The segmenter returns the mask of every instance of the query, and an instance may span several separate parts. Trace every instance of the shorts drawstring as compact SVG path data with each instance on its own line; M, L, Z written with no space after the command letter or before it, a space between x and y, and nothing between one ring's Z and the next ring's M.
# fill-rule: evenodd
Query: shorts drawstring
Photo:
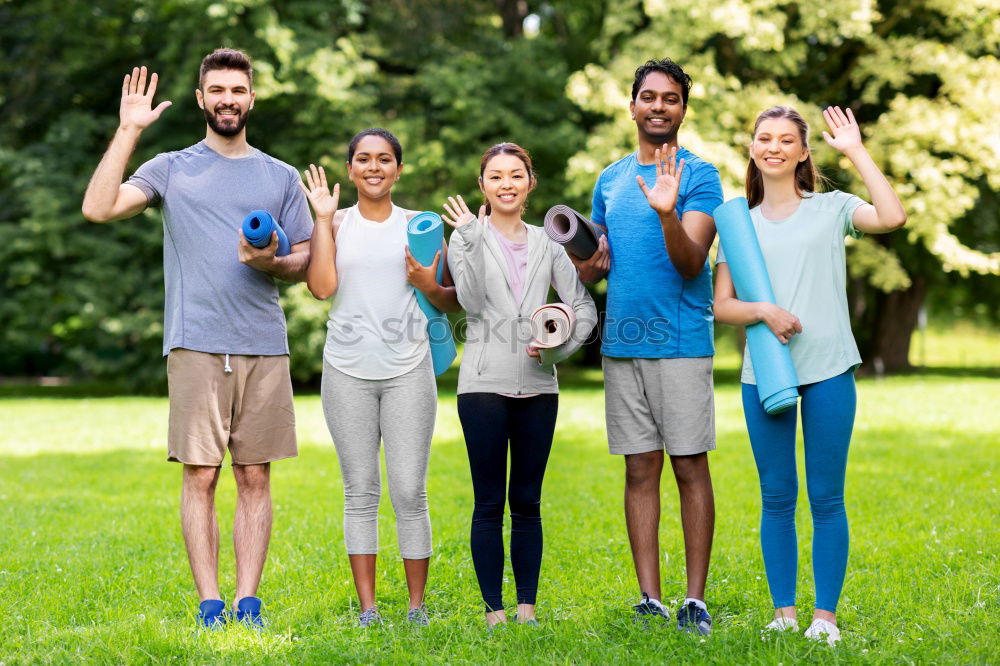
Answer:
M230 354L229 356L228 352L225 356L225 363L224 372L230 375L233 371L230 365L229 358Z

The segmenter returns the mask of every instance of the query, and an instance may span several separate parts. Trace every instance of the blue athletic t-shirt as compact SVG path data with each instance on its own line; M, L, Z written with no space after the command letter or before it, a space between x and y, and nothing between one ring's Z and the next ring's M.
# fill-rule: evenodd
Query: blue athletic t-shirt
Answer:
M594 189L591 221L606 226L611 258L607 296L607 310L602 335L602 355L620 358L672 358L714 356L711 270L707 259L700 273L691 280L684 279L672 264L667 252L658 215L650 206L636 180L639 174L651 189L656 181L656 165L640 165L635 152L608 166L600 175ZM717 168L682 147L676 154L685 161L676 208L679 218L687 211L698 211L710 215L723 201L721 183Z

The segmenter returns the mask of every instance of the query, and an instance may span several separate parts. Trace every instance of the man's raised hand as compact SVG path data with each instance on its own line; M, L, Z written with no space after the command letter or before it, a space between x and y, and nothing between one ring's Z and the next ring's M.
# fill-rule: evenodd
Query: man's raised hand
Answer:
M684 159L676 160L677 147L668 150L668 146L664 143L662 150L658 148L654 153L657 177L653 188L648 188L641 175L636 176L638 184L647 198L650 206L659 213L668 214L674 211L677 201L680 183L685 163Z
M153 109L152 102L156 89L158 77L156 73L152 73L147 86L147 68L143 66L139 68L133 68L132 73L125 75L122 88L122 95L120 109L120 125L121 129L143 130L157 120L165 109L172 105L171 101L163 101Z

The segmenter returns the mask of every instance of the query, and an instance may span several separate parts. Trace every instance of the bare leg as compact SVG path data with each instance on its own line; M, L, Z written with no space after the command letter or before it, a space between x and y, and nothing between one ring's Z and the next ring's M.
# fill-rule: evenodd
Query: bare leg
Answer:
M376 563L376 554L357 554L349 556L350 563L359 600L360 610L363 612L375 606L375 585Z
M678 486L682 522L684 537L687 580L687 597L704 601L705 586L707 578L713 538L715 513L714 498L707 453L688 456L671 456L671 462Z
M775 608L775 619L781 619L782 617L795 620L797 617L797 611L795 606L788 606L788 607Z
M486 613L486 618L487 624L490 628L499 624L507 624L507 618L504 610L499 610L497 611L491 611Z
M529 620L536 620L535 611L535 604L518 604L517 609L517 618L518 622L523 624Z
M819 609L814 609L813 620L822 619L828 621L836 626L837 624L836 618L836 614L828 611Z
M190 566L198 593L201 601L221 598L218 583L219 532L214 503L215 491L220 471L219 467L196 466L184 464L181 504L182 531L186 546Z
M428 575L429 563L429 558L417 559L405 559L404 557L403 561L406 579L409 595L409 609L415 609L420 607L423 602L425 588Z
M640 590L651 598L660 599L660 584L658 534L660 511L659 489L664 455L662 450L625 456L626 468L625 499L625 516L635 568Z
M256 595L267 554L272 523L272 510L269 481L269 463L257 465L234 465L233 470L237 488L237 503L235 515L233 537L236 562L236 593L233 606L242 598Z

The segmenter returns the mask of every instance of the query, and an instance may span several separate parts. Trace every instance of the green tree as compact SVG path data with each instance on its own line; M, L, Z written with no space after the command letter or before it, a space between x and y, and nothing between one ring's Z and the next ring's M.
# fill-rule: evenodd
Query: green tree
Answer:
M12 3L0 1L0 115L0 231L9 241L0 246L0 283L3 287L0 374L59 374L125 379L135 388L162 385L162 234L159 211L149 210L136 219L101 226L86 222L78 209L86 183L117 124L119 80L133 65L146 64L161 75L158 97L175 103L143 136L130 169L159 152L179 149L200 139L205 125L193 97L200 57L220 45L246 49L254 59L257 102L248 128L250 143L300 168L315 161L342 175L347 142L358 129L380 124L396 132L404 142L406 169L396 196L401 204L418 209L439 209L447 194L459 193L477 198L478 159L485 147L500 140L515 140L533 151L540 179L529 216L536 223L549 205L565 200L565 163L583 145L588 127L597 120L570 102L562 92L569 73L591 57L589 36L597 37L603 3L442 0L438 2L281 0L120 0L93 4L55 2ZM301 285L282 289L289 322L293 375L304 382L320 373L325 304L312 302ZM537 11L536 29L524 31L524 19ZM341 201L352 204L349 186Z
M867 134L866 145L899 191L911 219L904 231L852 243L849 254L856 331L865 358L888 370L908 369L909 340L929 288L953 289L957 280L970 274L1000 276L996 192L1000 187L1000 128L994 112L1000 102L1000 66L995 55L1000 44L1000 4L994 0L953 3L946 0L901 1L833 0L806 11L801 4L772 0L735 0L714 4L693 0L632 0L604 19L601 41L616 45L602 64L589 64L572 75L566 93L582 108L608 117L571 162L569 181L582 197L604 165L633 149L633 127L625 113L634 67L652 57L669 56L682 64L695 80L681 142L719 166L727 196L741 195L750 130L758 112L776 103L795 105L815 129L822 125L821 108L831 104L851 106ZM815 157L834 186L866 195L860 180L834 151L814 139Z

